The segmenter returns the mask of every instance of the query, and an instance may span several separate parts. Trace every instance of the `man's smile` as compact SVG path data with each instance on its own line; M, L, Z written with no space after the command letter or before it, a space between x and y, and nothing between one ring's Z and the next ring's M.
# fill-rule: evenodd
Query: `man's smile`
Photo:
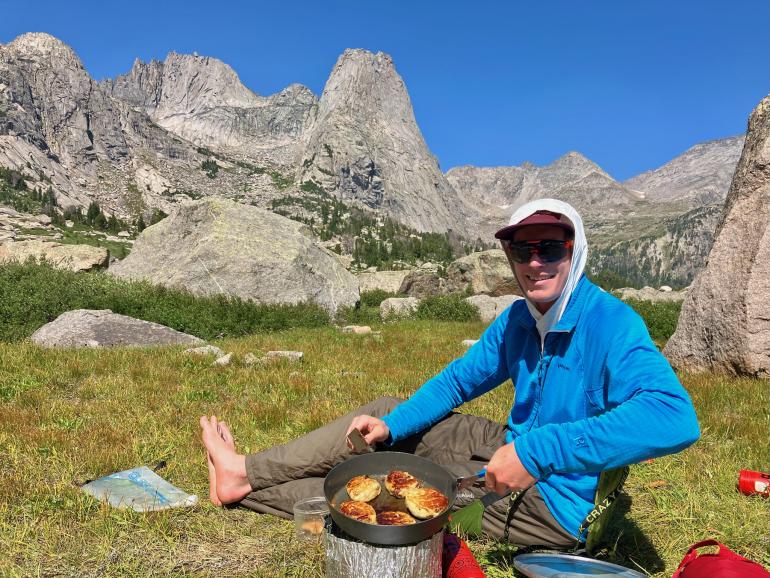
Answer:
M552 279L557 275L553 274L547 274L543 273L538 275L531 274L527 274L526 277L528 280L533 282L542 281Z

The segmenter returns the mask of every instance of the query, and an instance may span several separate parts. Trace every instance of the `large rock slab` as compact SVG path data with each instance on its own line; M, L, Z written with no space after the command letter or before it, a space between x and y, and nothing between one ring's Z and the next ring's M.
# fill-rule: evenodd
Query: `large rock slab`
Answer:
M408 269L401 271L389 271L367 272L356 274L361 292L368 291L381 290L396 294L399 291L404 280L410 272Z
M453 291L453 287L448 283L447 279L443 278L432 272L416 270L409 273L404 279L400 287L398 292L407 295L416 299L423 299L430 296L441 295L447 294Z
M404 298L389 298L382 301L380 305L380 318L384 321L409 317L416 311L419 304L419 299L412 297Z
M447 269L447 277L450 283L459 290L469 290L474 294L484 294L493 296L508 295L520 295L521 292L504 252L498 248L485 251L473 253L451 263Z
M183 288L201 295L224 294L268 304L294 304L307 301L315 302L332 313L340 306L354 306L359 300L358 281L339 262L332 253L316 244L302 224L268 211L218 198L208 198L181 205L167 218L144 230L136 241L130 256L110 268L110 272L120 277L132 279L145 279L155 284Z
M82 309L63 313L53 321L41 327L31 337L32 342L45 347L100 347L123 346L150 346L183 344L200 345L204 343L202 339L175 330L159 324L114 313L110 310L88 310Z
M36 240L28 240L26 241L7 242L0 245L0 263L16 261L24 262L31 258L37 261L45 261L58 268L67 269L74 271L87 271L107 268L109 257L107 249L88 245L76 245Z
M723 215L705 270L696 278L684 302L676 331L665 347L664 353L675 368L693 371L713 371L770 378L770 236L769 232L770 196L770 96L766 96L750 116L746 142L727 197Z
M479 311L480 320L484 323L490 323L493 321L514 302L523 298L515 295L506 295L495 297L487 295L474 295L464 300L476 307Z
M656 302L663 301L683 301L687 293L687 290L677 291L673 291L669 286L667 291L662 287L658 289L646 286L641 289L629 288L619 288L611 292L622 300L633 300L652 301Z

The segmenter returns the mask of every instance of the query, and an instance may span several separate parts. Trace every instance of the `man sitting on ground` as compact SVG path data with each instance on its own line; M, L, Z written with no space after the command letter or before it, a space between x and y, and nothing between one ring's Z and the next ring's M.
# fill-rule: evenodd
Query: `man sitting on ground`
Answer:
M497 233L525 299L515 302L488 327L476 344L404 401L384 397L290 443L246 456L238 454L227 426L214 418L201 417L202 437L209 456L211 498L214 503L239 503L257 511L290 517L295 501L323 493L323 477L333 466L351 456L344 437L355 427L377 448L412 452L444 465L457 476L472 474L488 463L485 486L498 493L526 490L509 518L505 499L484 511L483 531L498 538L508 526L511 543L566 548L585 538L578 530L593 506L600 472L684 449L700 437L692 402L669 365L652 342L641 318L628 306L595 286L583 274L588 253L581 217L569 204L546 198L526 204L514 213L509 224ZM452 410L511 379L514 401L506 425Z

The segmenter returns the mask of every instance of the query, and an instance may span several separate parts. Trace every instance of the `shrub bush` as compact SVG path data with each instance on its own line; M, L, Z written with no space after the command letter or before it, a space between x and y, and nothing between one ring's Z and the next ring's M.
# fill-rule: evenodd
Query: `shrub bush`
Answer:
M368 306L363 304L359 307L340 307L337 312L336 318L336 322L341 325L372 325L380 322L379 310L379 306Z
M361 292L360 298L361 302L361 306L372 307L379 307L382 302L386 299L396 297L403 297L402 294L390 292L380 289L376 289L374 290Z
M454 294L428 297L422 300L419 304L415 313L415 317L419 319L425 319L445 321L480 321L479 312L475 306L465 301L462 295Z
M16 341L28 338L36 329L67 311L78 309L109 309L117 313L162 324L205 339L268 332L298 327L316 327L330 323L329 314L315 304L281 305L261 305L235 297L223 296L199 297L185 291L156 286L143 282L129 282L101 273L77 273L56 269L46 264L37 264L31 261L24 264L12 263L0 266L0 341Z
M200 167L207 175L211 179L215 178L220 168L216 160L210 159L206 159L201 163Z
M662 347L675 331L682 305L682 301L660 301L638 300L627 300L626 303L632 307L644 320L652 338L658 345Z

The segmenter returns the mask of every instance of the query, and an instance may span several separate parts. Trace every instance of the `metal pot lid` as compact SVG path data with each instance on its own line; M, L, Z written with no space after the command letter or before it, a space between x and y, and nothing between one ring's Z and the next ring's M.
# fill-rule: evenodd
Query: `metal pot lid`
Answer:
M584 557L558 553L533 553L518 555L514 560L515 568L530 578L564 578L585 576L615 578L619 577L632 578L646 578L645 574L611 563Z

